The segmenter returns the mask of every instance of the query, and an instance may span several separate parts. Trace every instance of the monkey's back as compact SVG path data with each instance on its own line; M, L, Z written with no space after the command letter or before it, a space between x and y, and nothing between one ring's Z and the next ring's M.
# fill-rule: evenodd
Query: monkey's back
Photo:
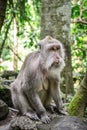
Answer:
M34 51L36 52L33 52L27 55L27 57L25 59L20 71L18 76L16 80L21 80L18 82L25 82L23 81L27 79L25 78L31 79L28 81L33 82L33 78L36 77L40 78L39 77L38 72L39 72L39 66L40 56L40 52L38 51ZM38 76L36 76L37 74Z
M33 63L33 62L38 59L40 54L40 52L38 51L34 51L36 52L32 52L27 55L21 68L20 73L22 69L23 70L28 66L31 64L32 61L32 64L36 65Z

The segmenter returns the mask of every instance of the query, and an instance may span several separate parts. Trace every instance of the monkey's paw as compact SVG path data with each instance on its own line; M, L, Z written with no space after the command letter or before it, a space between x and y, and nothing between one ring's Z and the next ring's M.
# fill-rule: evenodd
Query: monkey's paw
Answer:
M46 124L50 122L50 119L46 114L41 116L41 121Z
M57 110L57 113L60 114L64 115L68 115L69 114L65 111L61 110Z
M25 113L24 115L29 117L30 119L35 120L40 120L36 113L27 112L29 113Z

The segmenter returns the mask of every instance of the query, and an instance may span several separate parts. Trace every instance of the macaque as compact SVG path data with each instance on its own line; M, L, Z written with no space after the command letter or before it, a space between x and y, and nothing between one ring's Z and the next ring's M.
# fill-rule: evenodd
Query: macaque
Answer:
M49 123L50 119L48 115L47 116L46 108L50 106L51 100L52 99L54 100L56 107L57 111L60 113L64 114L64 112L62 109L62 101L60 97L60 74L63 69L65 65L64 60L64 50L63 46L61 42L55 39L50 36L46 36L44 39L39 42L38 46L39 46L38 50L29 54L26 58L24 62L17 78L11 85L11 90L12 100L14 105L16 109L18 109L21 114L24 115L28 116L31 119L36 120L40 120L44 123Z

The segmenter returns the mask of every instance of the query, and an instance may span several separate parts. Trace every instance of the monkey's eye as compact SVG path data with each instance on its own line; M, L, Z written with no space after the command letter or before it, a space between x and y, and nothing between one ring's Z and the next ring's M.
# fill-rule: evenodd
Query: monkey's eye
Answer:
M57 46L57 50L61 49L60 48L60 46Z
M56 47L49 48L49 50L54 51L56 51L60 49L60 46Z
M47 50L51 51L55 51L55 49L56 48L52 47Z
M54 47L52 47L51 50L54 51L57 49Z

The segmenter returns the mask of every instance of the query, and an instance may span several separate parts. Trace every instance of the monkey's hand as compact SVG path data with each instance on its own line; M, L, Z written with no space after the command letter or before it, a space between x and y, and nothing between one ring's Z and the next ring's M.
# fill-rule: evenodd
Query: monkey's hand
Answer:
M45 114L41 115L41 121L46 124L50 122L50 118L46 115L48 114Z
M30 119L35 120L40 120L36 113L35 112L31 113L33 112L28 112L24 114L24 115L29 117Z

